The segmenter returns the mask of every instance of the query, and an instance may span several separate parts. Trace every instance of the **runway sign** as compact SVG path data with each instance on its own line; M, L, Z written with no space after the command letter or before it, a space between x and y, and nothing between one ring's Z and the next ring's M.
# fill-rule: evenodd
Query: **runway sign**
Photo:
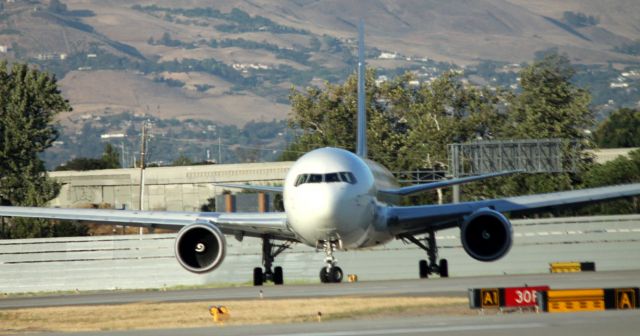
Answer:
M637 288L612 288L610 289L605 289L605 304L607 309L617 309L621 310L628 309L635 309L640 308L638 300L640 296L639 289Z
M499 308L505 302L501 301L505 296L500 294L503 289L499 288L478 288L474 289L469 289L469 300L470 308L482 308L480 309L489 308Z
M542 311L552 312L599 311L613 309L638 309L639 288L609 288L607 289L576 289L550 290L538 293L538 305Z
M504 307L533 307L537 305L537 293L541 291L545 291L549 290L549 286L536 286L532 287L518 287L504 288Z
M549 269L551 273L577 272L586 271L595 271L595 262L553 262L549 264Z
M494 308L498 309L507 308L513 308L532 307L536 306L537 292L549 290L549 286L537 286L527 287L488 288L483 288L469 289L469 296L470 308L482 309L487 308Z
M599 311L605 309L604 298L604 289L568 289L566 290L551 290L543 292L543 300L538 302L540 302L546 306L543 306L543 311L552 312L565 312L588 311Z

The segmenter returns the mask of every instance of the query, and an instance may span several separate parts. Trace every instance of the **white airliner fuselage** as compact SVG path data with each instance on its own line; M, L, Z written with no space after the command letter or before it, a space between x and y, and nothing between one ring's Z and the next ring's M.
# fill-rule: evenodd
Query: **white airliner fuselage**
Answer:
M339 249L349 249L373 246L387 242L394 238L386 229L386 218L383 204L377 198L378 188L397 186L392 174L386 169L371 161L363 159L348 151L335 148L321 148L310 152L298 159L286 176L284 188L284 203L290 227L299 237L302 242L311 246L318 246L319 242L335 242Z

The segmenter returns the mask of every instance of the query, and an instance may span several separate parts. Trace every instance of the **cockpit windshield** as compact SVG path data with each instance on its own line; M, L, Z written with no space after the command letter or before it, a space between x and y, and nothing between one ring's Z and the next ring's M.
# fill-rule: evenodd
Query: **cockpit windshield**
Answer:
M355 184L358 182L352 172L336 172L335 173L321 174L300 174L296 179L295 186L307 183L336 183L343 182L351 184Z

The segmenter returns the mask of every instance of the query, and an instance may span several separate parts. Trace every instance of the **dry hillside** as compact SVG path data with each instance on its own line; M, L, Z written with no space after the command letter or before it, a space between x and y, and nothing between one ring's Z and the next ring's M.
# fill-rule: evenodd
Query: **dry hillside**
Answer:
M39 5L6 4L0 24L0 45L17 45L23 58L32 59L41 55L82 55L97 49L97 54L106 53L134 62L164 62L213 59L227 66L264 66L270 70L279 69L311 73L311 77L301 80L282 78L284 72L262 72L249 68L236 69L241 76L259 78L250 85L244 85L241 78L233 81L211 72L185 70L145 72L105 67L67 70L61 84L75 108L73 119L87 113L96 114L127 110L138 113L150 113L161 117L204 118L227 123L242 124L251 119L285 118L288 111L286 92L292 84L321 82L323 73L334 73L334 80L349 72L349 61L343 52L354 48L355 24L360 16L366 19L367 47L403 56L402 61L369 60L376 67L390 68L411 65L412 60L426 58L463 65L476 63L483 59L518 63L532 60L535 52L552 48L568 54L574 62L590 64L640 64L640 57L613 51L614 47L635 41L640 35L640 3L636 0L568 0L560 2L552 0L399 0L317 0L292 0L278 1L256 0L215 1L193 0L176 1L70 0L63 2L69 11L50 12L46 9L49 1L41 1ZM260 16L296 32L278 32L270 26L231 30L237 23L227 15L238 8L253 18ZM597 19L597 23L582 27L569 25L563 17L565 12L575 12ZM212 46L210 41L225 39L257 44L250 46ZM183 11L211 7L218 11L214 16L193 16ZM327 36L342 42L342 52L328 45ZM165 33L181 45L157 43ZM298 51L306 57L301 61L299 55L282 55ZM323 42L313 50L314 39ZM149 9L152 4L165 9Z

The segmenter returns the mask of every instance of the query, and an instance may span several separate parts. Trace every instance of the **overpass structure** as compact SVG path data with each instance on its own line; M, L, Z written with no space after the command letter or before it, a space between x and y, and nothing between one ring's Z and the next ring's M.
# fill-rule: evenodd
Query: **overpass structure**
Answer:
M146 168L144 180L144 210L190 211L199 211L201 206L207 203L209 198L222 194L225 188L215 187L214 183L223 183L280 185L293 162L270 162L263 163L205 165ZM140 209L140 169L130 169L116 169L85 171L64 171L48 173L51 177L63 184L59 196L50 202L51 207L81 207L90 204L104 204L115 208Z

